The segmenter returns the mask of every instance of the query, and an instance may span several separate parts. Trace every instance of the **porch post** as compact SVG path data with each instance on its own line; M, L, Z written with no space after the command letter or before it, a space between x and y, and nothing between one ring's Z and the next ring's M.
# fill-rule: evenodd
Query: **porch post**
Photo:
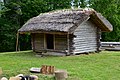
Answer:
M97 36L97 40L96 38L97 44L97 52L100 52L100 48L101 44L99 43L101 43L100 38L101 40L101 31L97 26L97 33L96 31Z
M17 31L17 35L16 46L16 51L18 51L18 43L19 37L19 33Z
M44 49L46 49L46 34L44 32Z
M67 55L71 54L70 53L70 43L69 36L69 32L67 35L67 40L68 50Z

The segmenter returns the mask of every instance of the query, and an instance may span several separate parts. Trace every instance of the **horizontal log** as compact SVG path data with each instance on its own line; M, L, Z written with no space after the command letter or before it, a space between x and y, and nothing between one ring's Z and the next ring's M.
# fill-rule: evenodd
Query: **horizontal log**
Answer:
M72 51L87 51L90 50L88 51L98 50L95 48L91 49L87 48L83 49L76 49Z
M96 50L98 48L89 48L85 47L87 48L76 48L73 50L81 50L79 51L84 50Z
M82 48L80 49L89 48L97 48L96 44L95 46L88 46L82 45L84 46L72 46L75 48Z
M77 39L81 40L80 39L82 40L87 39L96 39L96 36L87 36L89 37L85 36L78 36L74 38L74 40Z
M76 51L96 51L98 49L94 48L96 49L91 49L87 48L89 49L85 48L87 49L77 49L73 50L73 52Z
M75 50L79 49L80 50L87 50L90 49L88 50L97 49L97 47L85 47L83 48L79 47L75 47Z
M74 45L81 45L79 46L84 45L89 45L87 46L92 45L96 45L98 43L94 42L75 42Z
M97 41L95 40L91 40L85 39L87 40L74 40L74 43L91 43L89 42L93 43L97 43Z
M94 52L98 50L89 50L85 51L87 50L83 51L78 51L80 50L76 51L78 50L74 51L73 50L73 54L81 53L88 52Z
M73 45L73 47L96 47L98 45L89 45L85 44L81 45L77 44L79 45Z

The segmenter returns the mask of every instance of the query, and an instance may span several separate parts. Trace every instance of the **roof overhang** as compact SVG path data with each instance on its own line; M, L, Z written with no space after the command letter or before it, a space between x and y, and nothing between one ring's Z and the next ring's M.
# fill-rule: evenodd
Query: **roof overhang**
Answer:
M66 35L70 33L67 32L55 31L18 31L19 34L23 34L32 33L42 33L49 34L53 34Z
M113 27L108 20L99 13L98 13L94 12L96 13L90 15L90 20L94 23L100 28L102 32L109 32L113 31Z
M109 21L99 13L98 13L94 10L86 10L82 9L84 10L59 10L58 12L56 11L57 12L45 13L40 15L36 17L32 18L25 23L18 31L18 33L22 34L27 33L53 33L51 34L55 33L58 34L56 33L60 34L58 33L63 34L67 34L65 33L69 34L73 33L78 26L83 22L89 19L98 27L100 28L102 32L109 32L113 30L113 28Z

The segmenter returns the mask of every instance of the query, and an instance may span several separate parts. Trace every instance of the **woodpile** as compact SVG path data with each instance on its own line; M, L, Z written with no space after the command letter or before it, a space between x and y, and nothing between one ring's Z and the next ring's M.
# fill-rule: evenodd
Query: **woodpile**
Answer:
M55 68L56 67L52 66L42 65L41 72L43 74L54 74Z
M65 70L55 70L55 67L54 66L42 65L42 67L40 71L42 74L55 74L55 76L56 80L66 80L68 77L67 71Z

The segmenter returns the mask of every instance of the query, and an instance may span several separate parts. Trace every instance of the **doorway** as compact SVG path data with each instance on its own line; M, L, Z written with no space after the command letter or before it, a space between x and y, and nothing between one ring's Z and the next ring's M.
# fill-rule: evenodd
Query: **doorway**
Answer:
M51 34L46 34L46 45L47 49L54 49L54 36Z

